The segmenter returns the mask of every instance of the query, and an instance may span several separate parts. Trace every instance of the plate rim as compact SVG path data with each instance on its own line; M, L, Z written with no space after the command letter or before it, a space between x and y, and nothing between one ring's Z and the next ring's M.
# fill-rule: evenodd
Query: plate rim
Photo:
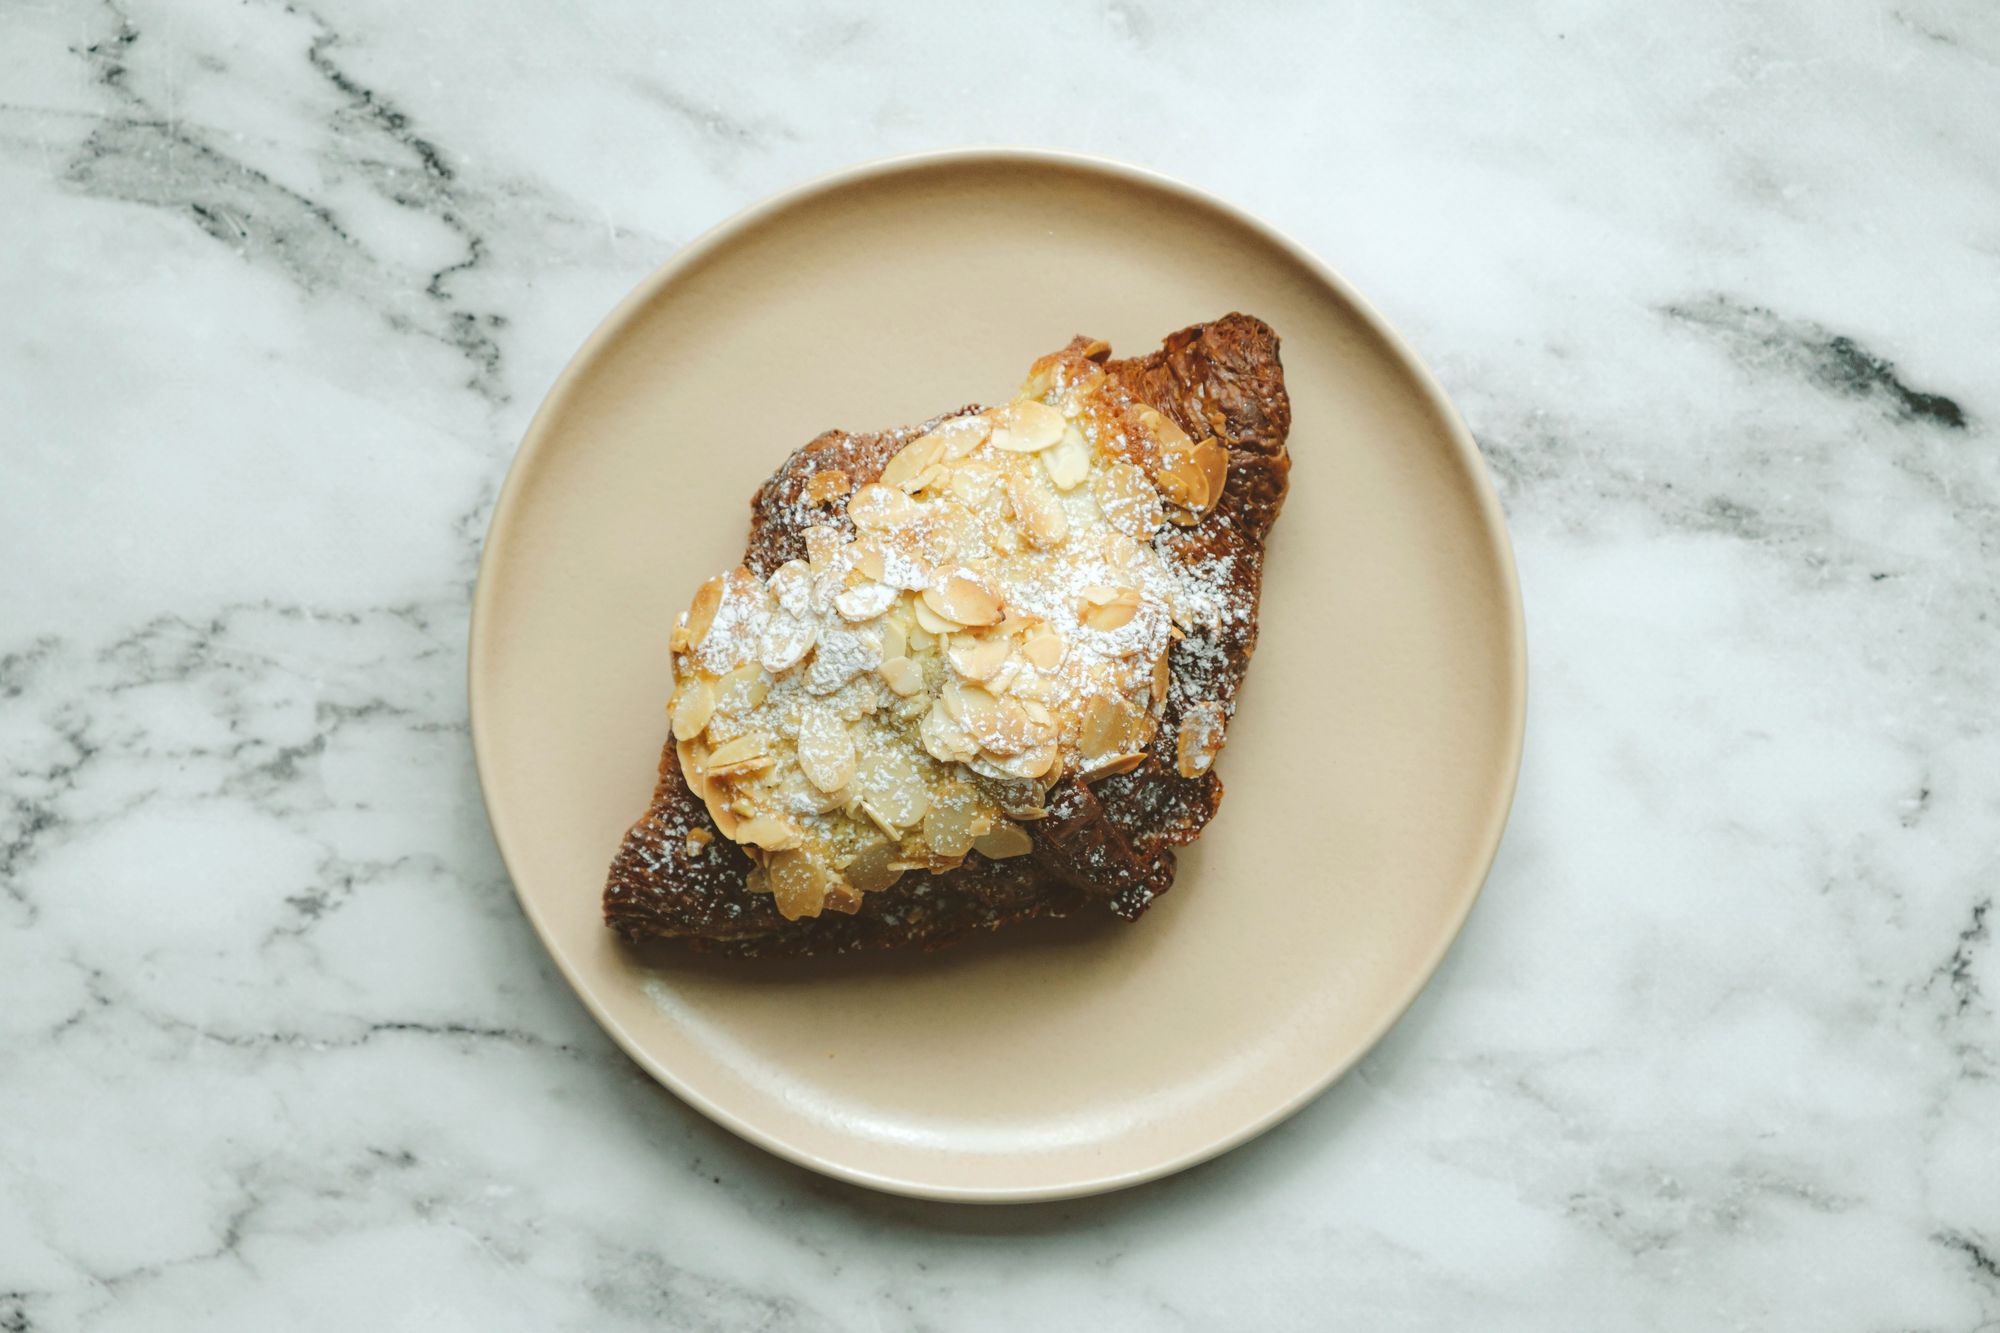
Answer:
M749 204L694 236L651 270L604 316L564 365L531 418L512 457L482 540L467 632L466 686L469 736L483 811L517 901L566 984L602 1030L652 1078L714 1123L775 1156L834 1179L899 1196L943 1202L990 1204L1067 1200L1122 1190L1171 1175L1221 1155L1288 1120L1351 1071L1397 1024L1432 980L1484 891L1511 815L1524 753L1528 682L1525 615L1511 535L1484 456L1439 382L1401 333L1339 272L1298 240L1262 217L1175 176L1106 156L1044 147L981 146L930 150L873 158L821 174ZM988 1187L956 1185L859 1169L796 1144L713 1101L658 1059L604 1007L555 939L535 902L523 891L506 831L494 815L486 717L477 683L486 670L485 627L497 596L491 566L534 459L546 445L548 426L568 404L584 368L673 282L744 231L820 196L861 184L971 163L1060 169L1160 190L1243 225L1293 259L1350 306L1408 372L1471 479L1504 602L1508 669L1513 685L1507 701L1504 778L1480 831L1477 873L1423 963L1350 1055L1286 1099L1232 1131L1149 1164L1059 1183Z

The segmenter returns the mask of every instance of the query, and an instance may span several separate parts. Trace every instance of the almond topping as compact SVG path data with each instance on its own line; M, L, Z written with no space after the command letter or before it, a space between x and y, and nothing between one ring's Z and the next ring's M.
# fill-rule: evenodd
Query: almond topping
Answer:
M797 746L799 762L808 779L823 792L834 792L849 784L856 772L856 749L846 726L830 709L822 705L807 705L801 713Z
M967 634L955 634L951 638L947 654L953 668L970 681L983 681L992 677L1006 660L1013 646L1006 638L996 637L981 639Z
M947 462L965 458L987 439L992 429L992 422L983 414L973 414L941 422L926 438L941 441L941 460Z
M781 609L772 615L761 638L759 660L763 668L774 673L785 671L801 660L812 647L817 636L817 624L812 620L800 618Z
M1114 631L1132 620L1140 603L1140 595L1137 590L1128 588L1112 589L1100 585L1085 589L1079 611L1079 618L1086 627L1101 631Z
M1040 670L1052 670L1060 664L1066 653L1067 645L1061 634L1045 627L1028 636L1022 646L1023 655L1031 665Z
M779 912L787 921L819 915L825 902L830 876L817 862L798 849L772 853L766 861L767 879Z
M815 505L828 505L849 493L850 480L844 471L833 469L814 473L808 482L806 492L808 499Z
M896 488L878 483L870 483L860 487L849 501L848 516L858 529L879 531L899 527L917 520L921 512L918 503Z
M961 569L951 573L922 593L922 603L938 616L962 626L981 626L994 624L1002 617L1001 599L968 570Z
M1226 735L1226 718L1221 705L1214 701L1202 701L1190 707L1182 717L1176 741L1176 770L1182 777L1195 777L1207 772L1222 749Z
M990 442L995 449L1008 452L1038 452L1056 443L1063 437L1065 422L1062 413L1054 408L1032 399L1022 399L1010 403L996 412L996 422Z
M1002 821L989 831L974 840L973 847L983 855L994 860L1005 859L1026 854L1033 850L1033 842L1029 834L1017 824Z
M756 845L770 851L780 851L798 847L801 841L800 833L785 821L775 816L761 814L741 822L738 827L735 840L741 843Z
M1068 536L1068 519L1055 493L1035 470L1013 473L1009 478L1009 498L1013 513L1033 546L1046 550L1060 545Z
M677 741L688 741L699 735L706 727L715 707L715 695L711 685L699 678L693 678L683 683L674 705L671 719L673 735Z
M697 591L688 613L687 626L687 642L690 650L698 649L709 631L721 602L724 590L725 578L719 575L703 583Z
M1115 756L1086 770L1078 775L1078 780L1087 784L1106 777L1115 776L1132 771L1141 765L1146 757L1145 752L1134 752Z
M851 622L861 622L873 619L887 612L900 595L898 590L885 584L873 582L865 582L841 593L835 600L835 606L842 618Z
M1092 457L1090 445L1073 425L1067 427L1062 437L1056 445L1040 454L1040 459L1057 489L1067 492L1080 484L1089 476Z
M1112 527L1137 541L1149 541L1165 520L1158 493L1152 483L1140 469L1124 461L1114 461L1104 468L1093 481L1093 495L1105 519Z
M890 459L879 479L882 485L898 487L906 492L918 490L917 479L939 462L945 446L945 440L935 435L926 435L906 446Z
M761 732L751 731L715 747L708 755L706 769L711 777L741 776L769 767L773 761L769 753L769 739Z
M907 655L883 660L878 669L883 680L894 693L901 697L909 697L916 694L924 688L924 674L922 668Z

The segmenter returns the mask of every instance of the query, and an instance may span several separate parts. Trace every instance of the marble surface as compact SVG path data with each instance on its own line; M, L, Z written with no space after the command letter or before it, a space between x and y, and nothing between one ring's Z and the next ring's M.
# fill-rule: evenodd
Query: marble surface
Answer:
M2000 349L2000 12L1980 0L1709 5L1299 5L775 6L182 3L14 0L0 9L0 1320L0 1329L453 1329L2000 1328ZM647 269L722 215L805 176L891 151L1004 140L1094 150L1188 177L1280 222L1349 274L1430 359L1479 437L1511 515L1534 658L1529 747L1514 821L1484 901L1432 987L1358 1072L1266 1138L1177 1179L1094 1201L983 1212L885 1199L809 1176L735 1141L656 1088L605 1040L553 972L515 905L483 821L468 755L462 677L468 591L495 489L537 399L586 332Z

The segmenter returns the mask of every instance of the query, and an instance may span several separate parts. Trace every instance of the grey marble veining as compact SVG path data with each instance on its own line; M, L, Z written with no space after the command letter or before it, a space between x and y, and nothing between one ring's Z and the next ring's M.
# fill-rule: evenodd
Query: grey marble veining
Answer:
M0 18L0 1329L454 1328L2000 1328L2000 210L2000 15L1986 4L1225 6L739 7L18 3ZM782 1165L706 1124L622 1059L557 979L516 908L480 815L463 722L464 616L480 538L509 455L546 384L607 308L679 242L765 193L860 158L977 141L1101 151L1189 178L1275 219L1350 275L1422 349L1478 435L1510 514L1528 602L1533 662L1530 741L1515 818L1486 897L1431 989L1363 1066L1294 1120L1224 1159L1136 1192L1076 1203L979 1212L875 1197Z

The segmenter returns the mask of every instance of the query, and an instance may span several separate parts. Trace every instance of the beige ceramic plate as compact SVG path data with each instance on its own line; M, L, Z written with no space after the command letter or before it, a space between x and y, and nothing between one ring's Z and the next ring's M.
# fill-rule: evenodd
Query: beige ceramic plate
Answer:
M1187 187L1123 166L1047 153L972 151L863 166L763 204L697 241L647 280L585 344L538 413L508 477L483 554L470 647L472 730L487 809L524 906L561 969L607 1031L647 1070L707 1115L766 1148L820 1171L890 1191L961 1200L1027 1200L1098 1192L1160 1176L1234 1146L1294 1111L1355 1062L1411 1002L1461 925L1490 866L1510 802L1522 741L1525 654L1518 592L1501 516L1472 443L1432 380L1375 313L1322 263L1260 223ZM739 561L753 489L789 451L825 428L878 429L1009 394L1033 359L1084 332L1138 355L1172 330L1234 309L1259 315L1279 330L1294 411L1292 492L1270 548L1259 648L1220 767L1229 794L1204 838L1181 856L1178 885L1136 925L1030 927L933 956L742 965L624 949L600 923L599 893L613 848L647 803L664 734L670 622L701 579Z

